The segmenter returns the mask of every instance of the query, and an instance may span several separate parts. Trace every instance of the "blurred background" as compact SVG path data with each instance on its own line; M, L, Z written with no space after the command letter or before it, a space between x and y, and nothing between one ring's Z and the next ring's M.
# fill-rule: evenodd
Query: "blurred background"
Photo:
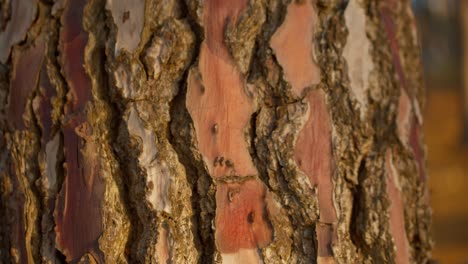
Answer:
M429 181L433 211L433 234L436 242L432 257L441 264L468 264L468 0L412 0L413 9L417 18L422 47L422 59L424 67L427 91L427 104L424 112L425 118L424 125L425 139L428 149L428 157Z

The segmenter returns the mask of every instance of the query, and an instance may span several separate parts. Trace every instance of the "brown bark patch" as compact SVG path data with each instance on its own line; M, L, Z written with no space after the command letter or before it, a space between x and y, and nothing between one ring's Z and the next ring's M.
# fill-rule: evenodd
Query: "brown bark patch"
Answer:
M313 51L313 45L314 35L318 19L316 12L311 1L291 1L287 9L286 17L281 27L277 29L270 42L270 44L274 51L277 59L284 71L285 79L290 83L295 94L300 96L305 88L318 83L320 80L320 70L314 60Z
M188 78L188 89L186 103L194 124L198 141L198 146L208 166L210 174L214 177L218 177L226 175L256 175L257 172L252 162L244 137L244 130L249 121L253 109L252 102L245 92L245 81L238 69L223 40L223 31L226 21L235 21L240 12L246 6L246 1L226 1L212 0L205 3L204 18L206 39L201 46L199 62L199 72L192 70ZM230 160L230 165L226 167L225 160Z

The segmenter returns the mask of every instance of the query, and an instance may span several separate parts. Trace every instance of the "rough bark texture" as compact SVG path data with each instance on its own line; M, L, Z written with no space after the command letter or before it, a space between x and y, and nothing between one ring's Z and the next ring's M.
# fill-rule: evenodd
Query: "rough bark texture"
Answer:
M467 75L468 67L468 49L467 51L468 43L468 3L465 1L459 2L460 8L459 12L460 16L460 23L461 23L463 50L462 49L463 56L462 63L463 69L462 73L463 79L463 106L464 130L463 139L465 144L468 145L468 79Z
M54 0L0 0L0 187L0 260L6 263L408 263L426 263L430 261L431 240L425 153L421 132L421 112L424 102L418 39L409 0L292 0Z

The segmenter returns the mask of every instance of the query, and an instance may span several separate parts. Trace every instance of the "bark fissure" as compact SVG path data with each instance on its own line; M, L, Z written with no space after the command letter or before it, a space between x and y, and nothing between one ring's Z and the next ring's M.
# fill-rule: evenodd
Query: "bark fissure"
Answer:
M58 0L53 3L34 0L0 0L0 46L6 46L0 53L0 102L7 102L0 106L0 159L1 213L8 216L0 220L0 256L13 262L134 263L426 263L430 257L430 214L421 130L421 109L424 105L418 45L409 1L339 0L253 0L231 1L209 0ZM18 21L20 12L27 17Z

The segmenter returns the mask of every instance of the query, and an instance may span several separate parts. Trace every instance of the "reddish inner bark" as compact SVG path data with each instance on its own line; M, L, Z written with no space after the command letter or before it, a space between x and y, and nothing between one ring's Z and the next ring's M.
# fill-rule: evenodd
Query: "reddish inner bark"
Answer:
M97 247L97 240L102 232L102 224L101 205L104 193L104 181L99 175L99 166L98 147L93 138L93 129L86 120L87 119L85 109L86 104L92 100L92 86L91 81L84 68L85 61L84 57L88 36L82 25L83 10L87 2L86 0L69 0L62 16L62 30L60 34L61 42L61 58L65 77L70 88L68 96L68 101L65 108L66 123L63 128L66 169L66 177L58 197L55 215L57 238L57 244L66 256L68 261L77 261L80 257L88 252L100 253Z
M310 115L302 130L299 133L294 152L295 160L299 167L309 178L311 185L316 186L318 191L319 213L320 221L331 226L337 222L337 216L333 201L332 167L331 122L325 98L324 92L320 90L314 90L308 96L310 111ZM318 250L327 256L332 256L331 247L334 230L330 227L319 227L317 229L317 236L320 238L318 242Z
M198 146L206 161L212 177L217 178L228 175L241 177L258 174L252 162L244 137L245 128L253 111L252 103L245 92L245 81L229 51L224 41L224 31L228 22L235 23L240 14L247 6L247 0L234 1L210 0L205 2L203 21L205 29L205 40L201 46L199 61L199 75L196 70L192 70L188 80L188 90L186 103L193 120L198 141ZM218 183L216 198L217 205L216 226L216 244L221 253L235 253L242 249L251 249L263 246L271 241L271 228L264 217L265 203L264 199L265 189L262 183L257 180L251 180L238 185L234 184ZM232 188L238 189L233 195Z
M14 56L13 73L11 78L10 87L8 115L8 119L15 130L21 130L26 128L23 120L23 115L25 111L27 101L31 99L31 94L36 87L38 81L40 68L43 62L45 45L44 38L40 37L37 43L26 50L15 52Z
M272 232L266 215L265 200L266 191L262 183L256 180L250 180L243 183L222 184L218 187L216 197L217 202L216 235L216 240L218 243L218 249L224 253L232 253L237 251L242 248L253 248L266 246L272 238Z
M296 95L301 95L304 88L317 84L320 80L320 71L313 59L313 39L318 18L311 1L306 1L299 3L293 0L288 7L286 17L282 25L276 31L271 40L271 46L275 52L277 58L284 71L285 79L291 84L293 91Z

